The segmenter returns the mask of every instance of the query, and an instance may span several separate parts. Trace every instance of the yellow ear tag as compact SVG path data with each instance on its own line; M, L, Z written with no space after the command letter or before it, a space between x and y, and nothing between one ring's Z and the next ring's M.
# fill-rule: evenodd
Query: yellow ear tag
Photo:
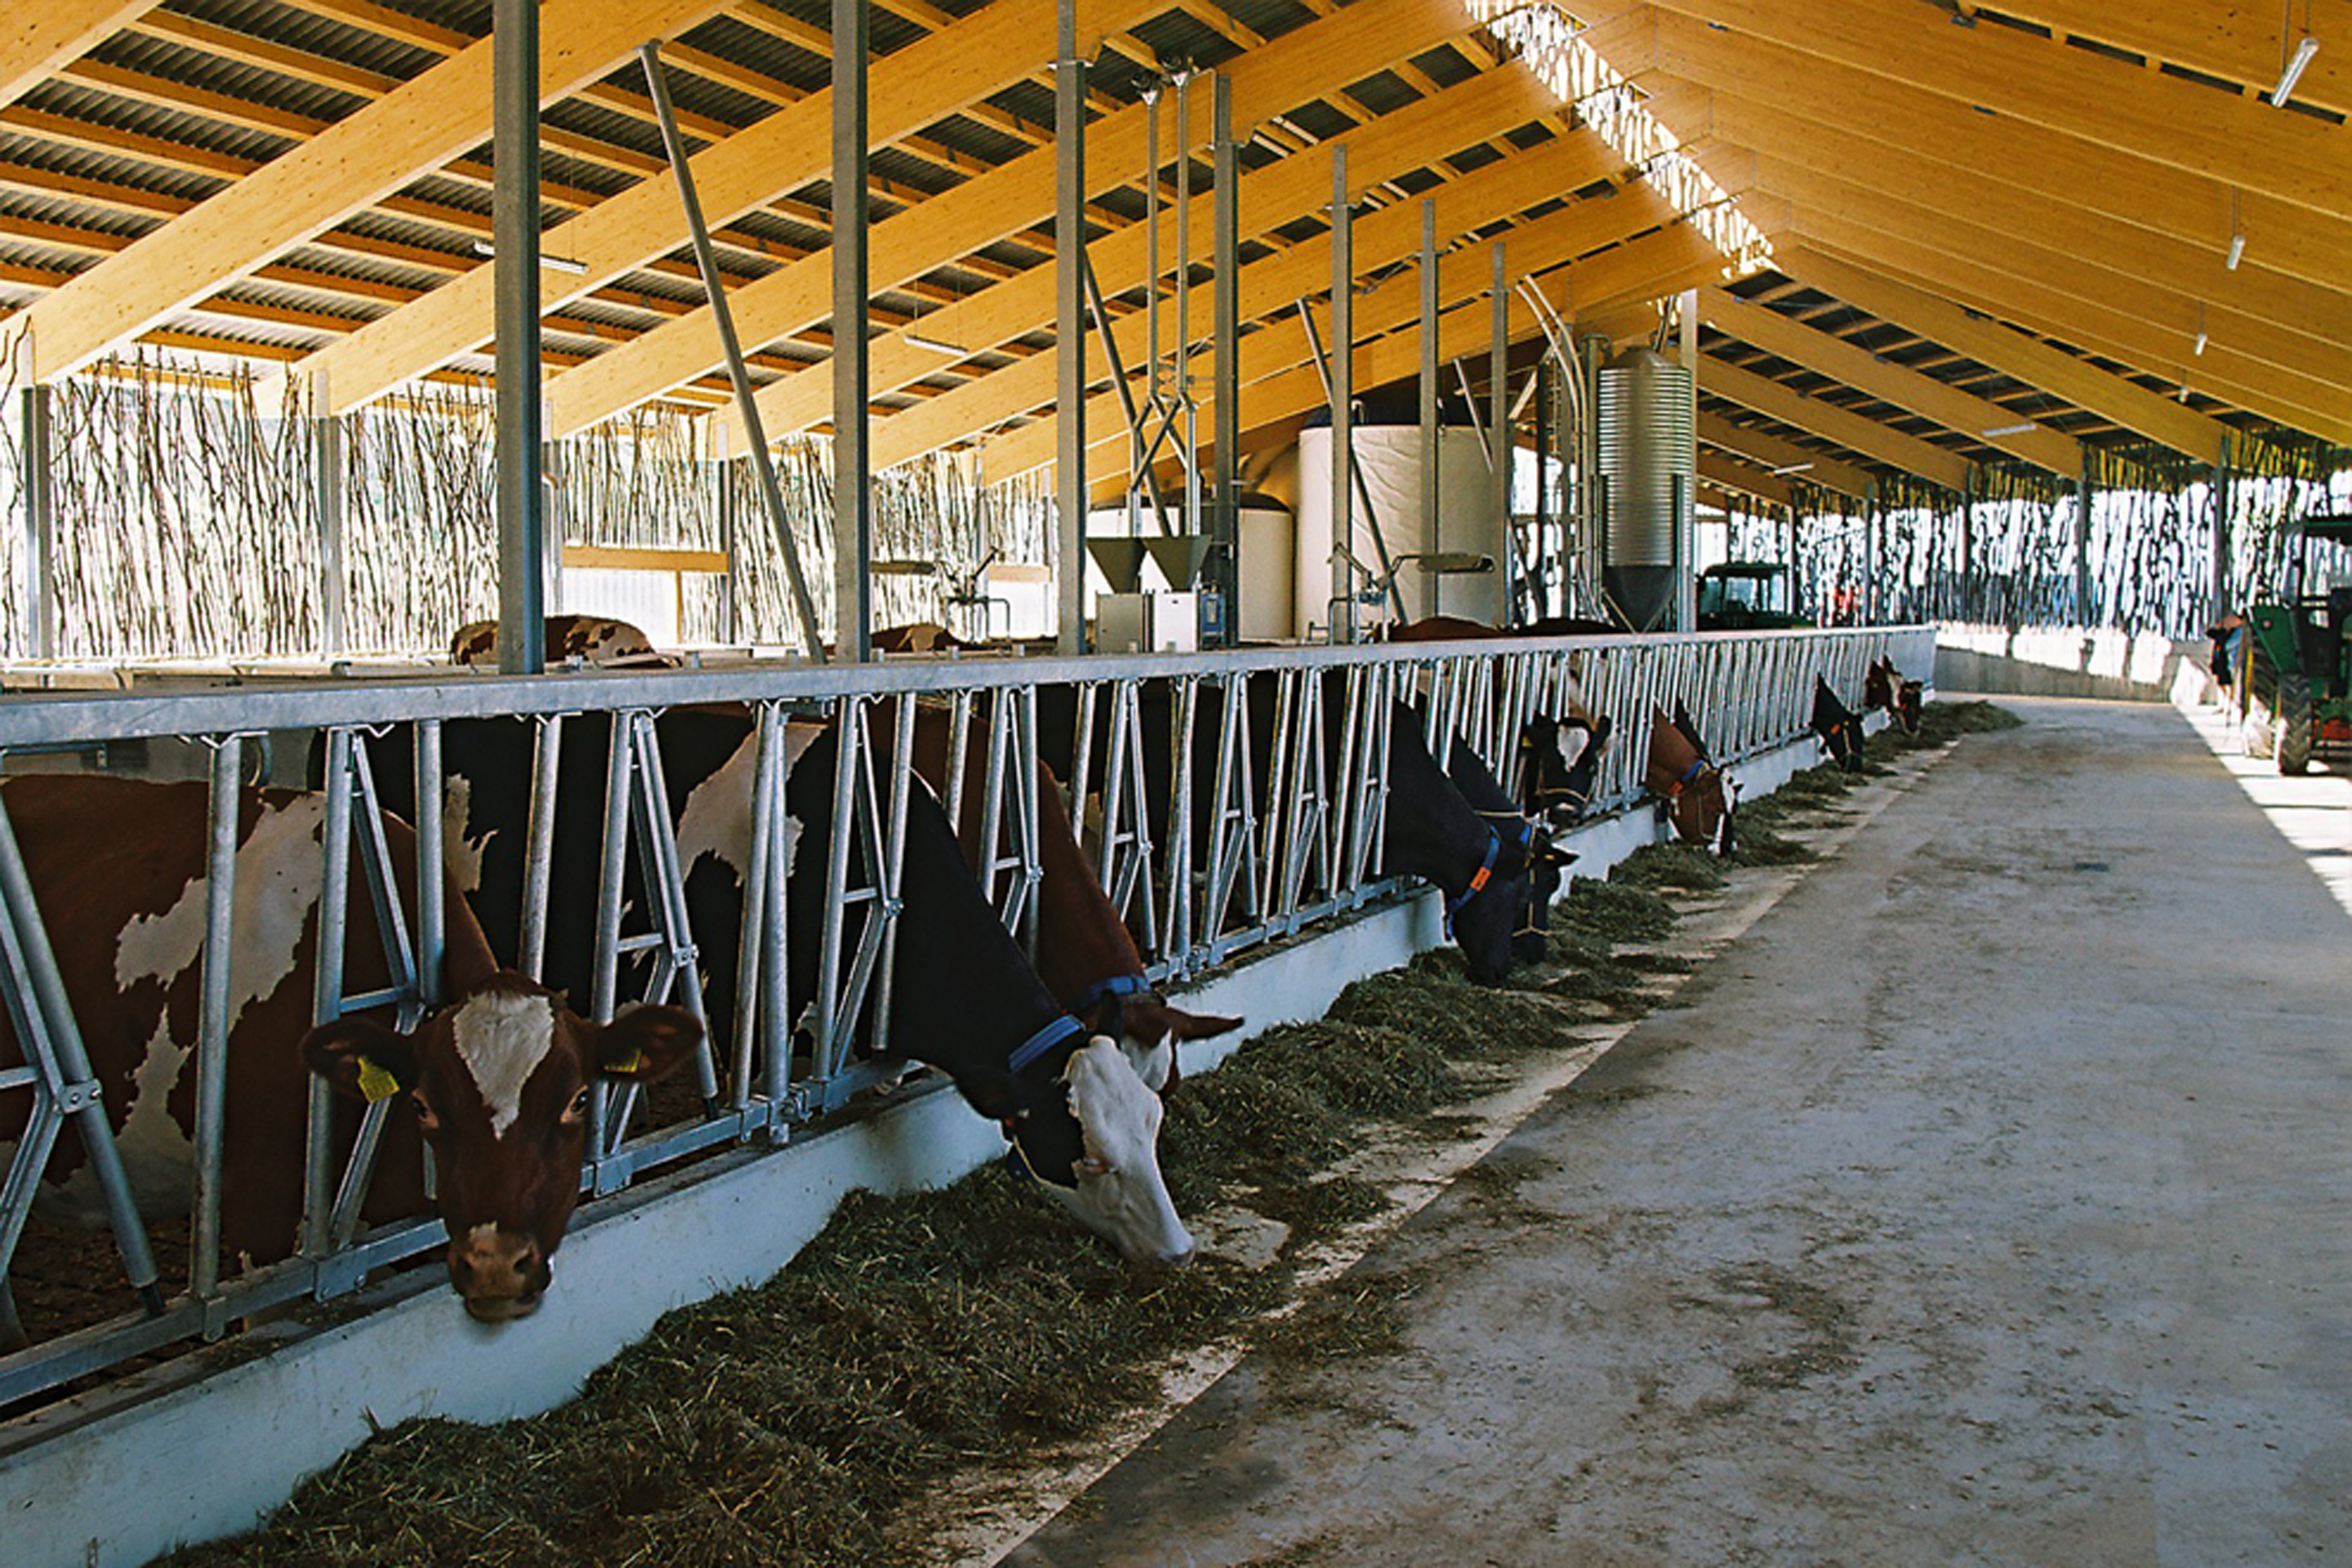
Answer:
M605 1063L606 1072L619 1076L633 1076L640 1072L644 1066L644 1058L641 1051L632 1049L625 1057Z
M382 1101L400 1093L400 1086L393 1074L366 1056L358 1058L358 1081L361 1091L370 1103Z

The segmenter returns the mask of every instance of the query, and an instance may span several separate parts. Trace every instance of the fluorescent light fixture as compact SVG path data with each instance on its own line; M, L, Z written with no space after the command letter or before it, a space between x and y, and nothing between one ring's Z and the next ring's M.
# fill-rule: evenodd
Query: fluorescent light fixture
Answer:
M2228 251L2225 265L2226 269L2233 271L2237 268L2242 258L2247 244L2243 233L2233 233Z
M909 331L905 334L905 341L914 346L956 358L969 357L970 351L959 345Z
M2028 433L2038 427L2032 420L1990 427L1980 432L1984 438L1994 438Z
M2318 47L2318 40L2305 34L2300 40L2292 57L2287 62L2271 96L2273 107L2284 107L2297 82Z
M1769 471L1774 477L1783 477L1809 470L1816 467L1812 461L1808 460L1772 468Z
M2207 346L2210 335L2204 331L2200 331L2196 335L2194 342L2193 353L2201 356Z
M583 277L589 269L583 260L541 252L540 258L541 268ZM494 245L488 241L478 239L473 242L472 248L477 255L486 258L495 258Z

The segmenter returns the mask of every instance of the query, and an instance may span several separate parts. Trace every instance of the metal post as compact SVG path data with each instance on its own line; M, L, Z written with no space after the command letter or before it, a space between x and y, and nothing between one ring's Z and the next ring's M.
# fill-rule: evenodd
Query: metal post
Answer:
M832 237L835 649L844 661L864 661L871 658L871 600L872 509L867 433L868 365L867 113L868 0L832 0Z
M1239 276L1238 155L1233 135L1231 79L1220 71L1213 83L1213 438L1215 463L1211 579L1223 596L1226 642L1237 642L1240 637L1238 511L1240 419L1238 407Z
M2091 563L2092 517L2096 491L2093 450L2087 445L2084 447L2077 486L2078 513L2075 539L2075 612L2078 625L2086 630L2100 623Z
M1079 58L1076 39L1076 0L1058 0L1055 90L1056 489L1057 509L1056 552L1057 652L1068 656L1084 652L1085 519L1087 505L1085 412L1084 169L1085 63Z
M1549 508L1549 449L1551 439L1551 362L1548 353L1535 366L1535 426L1533 435L1536 476L1530 557L1527 567L1530 583L1536 585L1535 615L1539 620L1549 614L1548 579L1544 571Z
M51 390L44 384L26 387L22 400L23 430L22 464L26 552L27 593L23 634L29 655L37 658L53 658L58 655L54 517L54 477L51 433Z
M1423 200L1420 264L1420 402L1422 551L1433 553L1443 550L1440 510L1441 439L1439 418L1439 292L1436 204L1432 196ZM1443 611L1442 587L1432 578L1430 593L1420 597L1417 606L1423 615Z
M1348 192L1346 142L1333 145L1330 225L1332 362L1328 392L1332 437L1329 482L1332 550L1330 556L1332 620L1328 637L1334 643L1355 640L1354 573L1348 552L1352 546L1352 234ZM1339 617L1345 616L1344 633Z
M324 416L311 419L314 499L320 545L320 652L330 660L344 653L348 646L347 611L348 593L345 554L345 450L343 420L337 416Z
M205 936L198 1028L194 1149L194 1184L190 1258L191 1292L201 1300L215 1294L219 1279L221 1222L221 1161L225 1143L226 1078L233 996L234 919L243 737L230 734L219 739L212 761L209 797Z
M1517 568L1514 521L1511 511L1511 482L1515 456L1507 395L1509 295L1507 290L1506 245L1498 239L1492 247L1489 412L1488 426L1495 457L1490 474L1495 509L1501 532L1498 568L1501 578L1501 596L1496 614L1499 626L1507 627L1517 623L1516 595Z
M1203 531L1198 442L1197 402L1193 399L1191 363L1190 305L1192 288L1191 212L1192 189L1191 153L1190 84L1193 72L1188 68L1177 74L1175 90L1177 141L1177 329L1172 355L1173 390L1182 419L1181 441L1185 472L1184 532L1196 535Z
M544 668L543 632L545 540L541 478L541 365L540 331L540 57L537 0L494 0L493 232L495 254L496 478L499 542L499 665L504 674L537 674Z
M643 45L639 53L667 155L677 184L698 271L730 374L735 403L782 560L801 627L803 647L814 662L824 663L825 656L816 612L798 555L733 321L731 311L677 125L656 43ZM836 378L843 347L837 331L835 346ZM731 543L730 549L730 597L734 569ZM836 484L841 449L836 443Z
M1684 485L1675 518L1676 629L1686 634L1697 630L1696 598L1696 486ZM1693 431L1696 425L1696 390L1699 369L1698 340L1699 312L1697 290L1689 289L1678 296L1678 335L1679 363L1688 374L1688 395L1685 414Z
M2211 614L2216 617L2237 607L2230 603L2232 586L2231 535L2230 513L2231 481L2231 442L2225 435L2213 471L2210 488L2213 509L2211 582Z

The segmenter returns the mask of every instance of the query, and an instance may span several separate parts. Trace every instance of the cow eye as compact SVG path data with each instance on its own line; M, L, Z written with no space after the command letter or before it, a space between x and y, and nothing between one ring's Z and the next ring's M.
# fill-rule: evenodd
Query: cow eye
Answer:
M430 1104L421 1092L413 1092L411 1098L416 1112L421 1131L429 1133L436 1131L439 1126L439 1119Z
M566 1123L576 1122L585 1119L589 1110L592 1090L584 1086L574 1096L564 1115Z

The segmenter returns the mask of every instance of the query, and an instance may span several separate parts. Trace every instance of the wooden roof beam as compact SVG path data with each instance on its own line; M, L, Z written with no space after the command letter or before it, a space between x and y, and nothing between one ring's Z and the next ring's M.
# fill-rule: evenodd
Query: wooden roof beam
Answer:
M1023 79L1041 37L1050 37L1051 0L998 0L966 20L875 61L869 79L869 134L876 144L885 144ZM481 268L301 363L299 371L325 376L331 412L345 411L488 340L492 328L492 269ZM822 175L830 156L830 93L812 95L692 155L690 163L704 208L713 223L726 223L778 195ZM567 286L551 286L542 305L549 310L676 247L686 227L675 186L668 179L648 179L618 194L564 226L554 244L587 268ZM1084 0L1080 31L1085 38L1151 14L1165 0ZM638 39L656 30L632 24Z
M1698 415L1696 430L1700 441L1742 457L1768 470L1802 470L1805 479L1817 485L1865 500L1874 489L1874 477L1865 469L1780 437L1740 425L1722 416L1702 409Z
M421 172L447 162L480 142L489 130L490 43L487 38L312 137L26 310L37 379L48 381L79 368L217 288L396 191ZM596 0L550 0L541 17L546 37L540 79L542 102L560 100L614 68L647 35L691 26L718 9L718 0L654 0L617 10Z
M1696 470L1700 481L1792 510L1795 503L1795 485L1765 470L1727 458L1712 448L1704 447L1697 453Z
M155 0L19 0L0 21L0 106L8 104L147 12Z
M1351 174L1365 184L1378 183L1429 163L1433 148L1457 149L1535 117L1557 101L1531 73L1514 68L1486 74L1348 132ZM978 353L1054 324L1053 269L1045 266L928 315L919 331ZM1245 231L1265 232L1318 211L1329 198L1328 162L1310 154L1296 154L1244 175L1240 209ZM758 400L763 424L772 437L812 427L829 416L829 396L820 377L790 376L762 389ZM877 390L892 389L934 374L943 365L940 354L906 342L903 333L877 336L869 350L869 367ZM1098 237L1089 247L1098 272L1113 294L1131 287L1147 268L1143 234L1131 231ZM1042 170L1030 176L1021 200L1029 207L1052 201L1050 184ZM1213 195L1195 196L1193 233L1209 232ZM1420 14L1442 17L1442 7L1423 7ZM1244 123L1236 113L1236 135Z
M1958 490L1966 484L1970 464L1958 453L1714 356L1703 354L1699 370L1700 389L1948 489Z
M1786 246L1776 254L1776 264L1785 272L1850 304L1926 336L2004 374L2009 374L2201 462L2218 461L2231 428L2172 398L2150 391L1944 299L1811 250Z
M1912 0L1654 0L1657 7L1725 30L1733 39L1759 39L2032 124L2038 124L2333 216L2342 213L2347 129L1998 26L1953 26L1946 11ZM1590 9L1612 14L1625 7L1603 3Z
M2221 346L2263 367L2261 375L2317 407L2352 392L2352 362L2341 352L2315 351L2309 340L2264 320L2224 310L2183 292L2159 288L2070 253L2046 249L2020 234L1979 226L1885 199L1875 205L1867 217L1857 217L1852 211L1794 202L1804 224L1858 227L1976 260L2025 280L2038 282L2093 307L2126 310L2144 323L2136 336L2159 359L2150 370L2193 356L2197 332L2206 331L2211 346Z
M2147 323L2125 310L2092 303L1984 262L1853 225L1806 216L1797 232L1803 244L1927 290L1976 301L2018 325L2168 380L2183 383L2258 416L2332 441L2352 444L2352 408L2326 389L2296 383L2281 392L2280 373L2213 342L2203 356L2194 356L2168 331L2155 342Z
M1940 170L2044 195L2224 257L2235 226L2248 239L2242 268L2272 268L2327 288L2344 287L2343 257L2352 253L2352 218L2294 205L2048 127L1977 112L1970 104L1755 39L1728 37L1681 16L1658 16L1645 44L1654 51L1620 63L1643 70L1643 84L1657 89L1651 107L1685 143L1717 138L1820 167L1874 171L1885 152L1920 157L1932 149Z
M1039 354L880 424L873 437L874 462L881 468L971 436L1006 418L1052 403L1055 393L1054 356ZM1490 164L1435 191L1439 231L1447 244L1532 206L1580 181L1563 179L1561 170L1616 157L1595 137L1584 134L1547 159L1535 153ZM1239 314L1244 323L1276 319L1295 327L1294 302L1329 287L1329 262L1321 247L1303 247L1245 265L1239 279ZM1612 202L1578 203L1544 223L1546 233L1530 243L1557 244L1554 233L1588 250L1618 241L1673 217L1664 201L1627 196ZM1360 271L1370 271L1417 252L1423 220L1418 202L1393 205L1357 218L1352 236ZM1123 363L1139 366L1148 348L1140 311L1118 319L1114 327ZM1205 281L1193 289L1194 320L1206 320L1213 305L1213 285ZM1474 247L1484 261L1485 246Z
M1601 310L1633 298L1671 291L1724 273L1725 259L1689 225L1680 223L1571 264L1587 218L1572 208L1519 227L1506 237L1512 278L1569 270L1570 295L1584 309ZM1292 419L1325 401L1296 316L1248 335L1242 343L1243 426L1245 433ZM1418 281L1401 273L1358 297L1355 376L1360 386L1372 387L1412 374L1418 366ZM1440 355L1447 359L1484 351L1491 337L1491 308L1485 295L1492 275L1487 247L1481 244L1459 248L1440 261L1440 294L1444 305L1439 322ZM1089 481L1125 475L1130 447L1112 394L1088 399ZM1055 457L1054 423L1042 419L991 441L986 449L992 472L1005 478L1049 464ZM1509 316L1514 338L1534 337L1540 330L1523 307ZM1212 410L1203 398L1203 423Z
M2012 411L1879 358L1864 349L1716 289L1704 294L1701 303L1706 321L1746 343L1927 418L1983 444L2070 478L2081 472L2082 454L2079 442L2042 427L1996 437L1989 432L2022 422Z
M2282 46L2277 18L2270 7L2216 4L2182 4L2154 0L2122 5L2116 0L1999 0L2001 12L2062 34L2095 40L2239 84L2251 96L2266 97L2280 75ZM2337 49L2320 51L2308 65L2292 94L2292 100L2352 116L2352 62L2342 53L2343 29L2336 25L2322 30ZM2337 3L2328 22L2340 25L2348 13ZM2297 31L2305 13L2296 12Z

